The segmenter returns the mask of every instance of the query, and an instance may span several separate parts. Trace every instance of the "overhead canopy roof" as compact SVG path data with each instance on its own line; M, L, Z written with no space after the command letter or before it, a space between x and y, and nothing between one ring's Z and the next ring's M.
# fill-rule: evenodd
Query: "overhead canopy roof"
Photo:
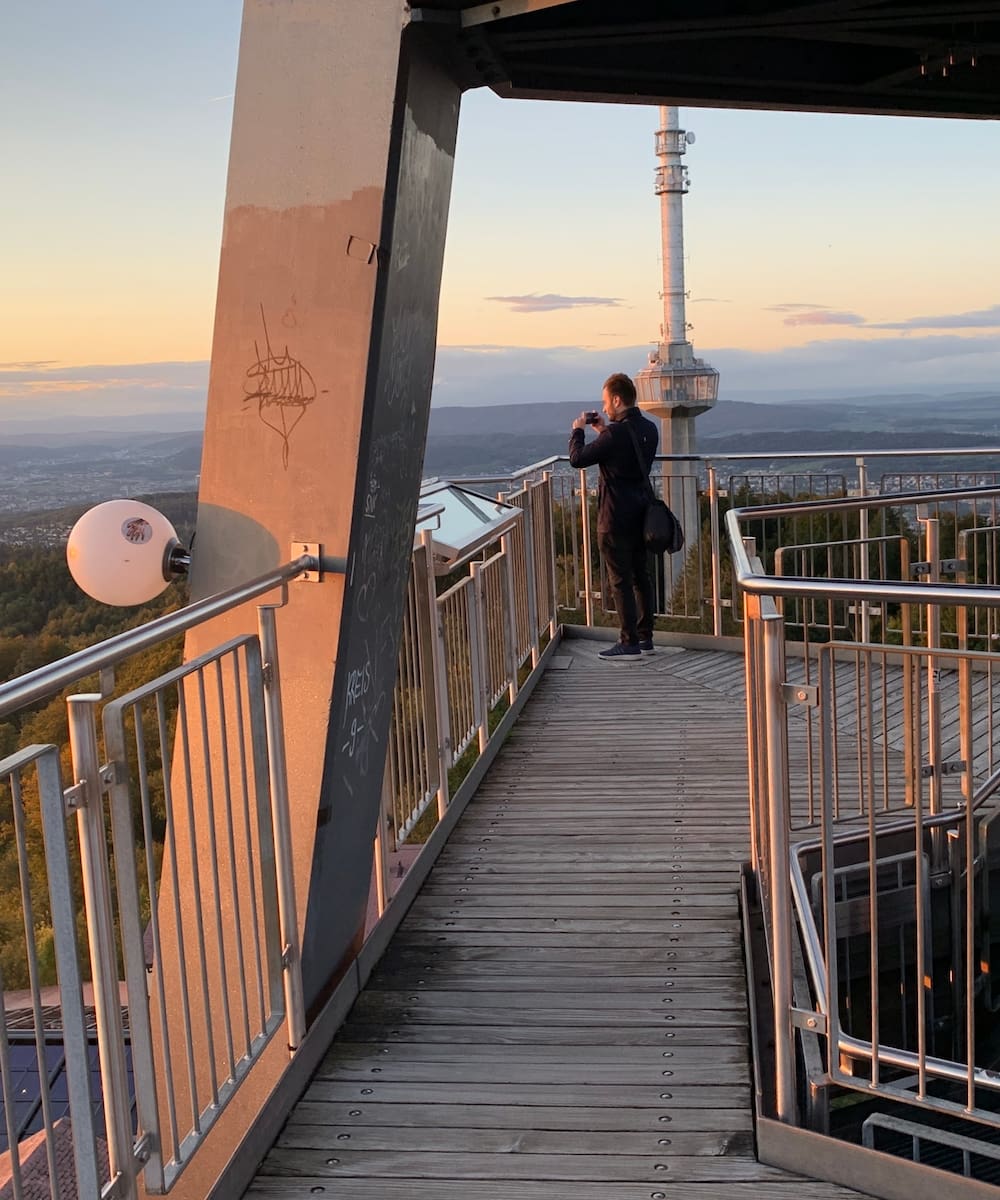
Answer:
M500 94L519 97L897 114L979 117L1000 117L1000 4L953 0L671 0L440 0L416 1L413 14L449 44L456 70L468 86L489 85Z

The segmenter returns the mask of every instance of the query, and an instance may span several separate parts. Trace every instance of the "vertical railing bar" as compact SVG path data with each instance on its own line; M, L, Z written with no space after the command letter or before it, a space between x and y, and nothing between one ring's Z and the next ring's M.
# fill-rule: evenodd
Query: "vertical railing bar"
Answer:
M539 633L538 602L535 566L536 551L533 506L533 492L526 486L525 490L526 502L522 512L522 530L523 534L525 587L527 604L528 649L530 653L532 669L537 666L539 659Z
M927 1072L926 1067L926 958L924 896L923 811L922 788L914 810L915 891L916 916L915 935L915 959L917 1023L918 1085L917 1095L922 1102L926 1097Z
M39 1078L39 1097L46 1136L45 1147L50 1185L56 1188L55 1200L61 1196L55 1153L55 1144L47 1062L44 1023L41 1002L41 984L34 924L34 907L31 894L31 875L27 853L27 841L20 776L20 772L10 777L16 854L18 863L22 913L29 986L33 1019L33 1031ZM0 992L0 1005L4 996Z
M486 701L486 683L484 677L484 637L485 615L482 600L482 591L481 564L471 563L472 590L472 603L470 607L470 643L472 647L470 658L472 666L476 724L478 728L480 752L485 749L488 738L488 715L489 707Z
M239 999L244 1039L244 1058L252 1058L252 1039L247 989L247 972L244 950L243 909L236 869L236 848L228 728L228 715L224 687L222 661L217 657L214 664L216 684L226 838L229 863L229 882L232 898L233 940L235 949ZM231 1070L235 1070L235 1061L231 1061ZM237 650L230 653L235 660ZM237 713L237 725L241 714Z
M437 726L433 685L429 664L431 625L424 617L428 613L426 587L421 588L419 579L416 573L416 554L412 561L413 617L416 667L419 683L421 720L419 729L421 762L422 769L420 803L421 809L438 790L435 777L434 764L437 760Z
M878 899L878 839L876 805L870 801L867 808L869 896L869 971L871 1006L871 1034L872 1056L871 1064L872 1086L878 1088L880 1081L880 1021L878 921L879 906ZM870 668L869 651L864 651L866 669ZM870 673L867 677L869 704L871 700ZM870 712L867 724L869 738L871 734ZM869 740L869 756L872 752L872 746Z
M437 728L436 746L438 782L437 795L438 818L443 817L450 801L448 775L450 747L454 745L454 732L450 708L446 650L444 636L444 614L436 593L432 533L424 530L421 536L424 552L426 579L423 603L426 607L428 630L427 663Z
M9 1166L13 1191L12 1200L24 1200L24 1196L17 1126L15 1122L16 1103L11 1087L12 1074L10 1064L9 1043L5 1020L0 1025L0 1093L3 1097L4 1105L4 1115L9 1151ZM2 965L0 961L0 995L6 994Z
M58 749L50 745L36 761L36 777L38 785L48 889L52 916L53 939L60 1004L68 1097L73 1134L73 1153L78 1196L100 1195L100 1186L88 1054L88 1043L84 1020L82 986L74 914L66 818ZM11 1127L10 1115L14 1109L9 1089L10 1074L6 1021L0 1023L0 1070L9 1137ZM14 1195L18 1196L21 1187L20 1158L15 1138L8 1139ZM0 971L0 996L5 995L4 980Z
M397 759L399 772L398 785L395 798L395 833L397 847L405 840L409 814L412 810L413 785L411 756L411 733L408 709L412 700L413 691L409 673L408 638L407 622L409 594L406 593L397 662L397 677L398 685L394 697L394 706L398 752Z
M862 682L862 661L860 652L856 650L853 652L854 666L854 709L856 716L855 740L856 748L856 777L858 793L858 815L863 815L865 811L864 796L865 791L864 778L864 753L865 737L864 733L865 711Z
M202 894L198 848L194 841L195 837L194 793L190 741L190 724L188 719L185 680L179 680L178 685L178 727L184 729L181 743L184 787L189 828L189 846L192 877L191 881L194 898L199 901ZM213 1024L209 987L204 925L201 905L197 901L194 907L197 952L204 1010L202 1014L204 1018L212 1099L214 1105L218 1106L218 1093ZM183 954L181 941L182 915L180 905L180 883L176 854L172 863L175 910L175 925L178 931L178 951ZM201 1133L201 1115L197 1087L192 1089L193 1130ZM193 1032L189 1024L185 1030L188 1040L189 1072L195 1080ZM180 974L186 979L186 955L179 963Z
M772 937L772 983L774 999L776 1108L778 1119L788 1125L795 1121L795 1080L794 1039L791 1021L792 993L792 940L789 865L789 833L787 743L786 717L782 692L784 681L784 634L782 618L766 613L761 619L764 633L764 685L766 700L766 728L768 783L768 813L771 885L770 890L770 913Z
M592 559L590 524L589 495L585 468L579 471L579 486L581 501L581 514L583 574L585 593L585 622L587 627L593 627L593 604Z
M412 669L412 627L409 619L411 595L408 584L403 617L403 623L398 670L400 679L404 682L400 695L399 724L402 750L400 758L403 782L398 830L406 830L415 805L418 788L416 757L414 740L415 723L410 711L416 708L414 701L415 687Z
M171 878L178 959L178 974L184 1035L185 1063L193 1117L196 1128L199 1115L197 1079L191 1033L193 1027L189 986L186 968L186 948L183 923L181 919L178 862L178 849L175 825L172 772L164 768L163 779L166 822L164 856L171 862ZM151 922L155 970L160 1018L159 1022L173 1141L171 1153L176 1153L180 1145L174 1096L171 1040L165 984L165 957L163 953L157 903L153 903L155 872L151 846L147 843L146 866L151 892ZM164 763L166 761L168 742L167 720L164 693L156 692L158 736ZM185 754L188 738L186 711L183 704L183 682L177 683L178 707L176 728L178 741Z
M94 706L103 698L96 694L81 694L68 697L70 745L75 783L83 785L86 801L78 811L78 828L83 864L84 896L93 975L94 1003L108 1139L108 1151L112 1178L119 1177L121 1195L131 1200L137 1195L121 1009L104 820L104 808L98 756Z
M975 979L976 952L974 935L976 924L975 891L976 858L975 853L975 818L970 800L966 799L965 811L966 870L965 907L965 976L967 1083L967 1106L970 1111L975 1108L975 1068L976 1034L975 1000L976 996Z
M831 748L832 792L833 814L835 820L840 818L840 781L839 726L837 718L838 705L837 696L837 667L836 658L831 655L830 662L830 682L831 690L830 694L831 714L830 732Z
M547 519L546 524L547 545L545 558L549 565L549 577L550 593L546 613L548 620L548 629L550 638L554 638L557 630L558 602L558 588L556 559L554 478L551 472L547 471L542 474L546 487L545 498Z
M411 570L411 622L413 642L411 653L419 703L417 707L416 738L415 746L419 764L419 786L415 794L416 805L414 811L424 808L437 789L430 787L434 781L431 753L432 735L436 733L436 723L430 706L433 702L433 695L429 694L427 668L427 648L417 579Z
M259 605L257 610L260 651L264 664L263 687L272 832L274 848L280 949L284 960L283 981L289 1051L297 1050L305 1033L305 1010L295 884L293 846L290 816L280 671L274 605ZM281 603L286 602L283 588Z
M130 847L132 831L130 796L126 787L120 793L116 787L112 794L112 816L115 841L121 916L126 950L125 963L129 997L130 1033L133 1045L133 1069L139 1113L147 1132L156 1134L160 1129L159 1108L155 1085L155 1060L152 1042L152 1027L146 981L139 969L145 967L144 937L139 920L138 869L124 873L124 854L118 847ZM150 933L155 964L158 968L162 988L162 967L156 897L156 878L148 761L140 705L130 705L136 749L136 762L143 835L143 853L150 910ZM161 1008L161 1030L164 1058L164 1082L173 1149L180 1145L177 1120L170 1038L164 1001ZM125 750L125 710L105 710L104 723L108 754L126 772L128 768ZM163 1160L161 1147L155 1147L146 1169L146 1180L150 1187L162 1184ZM168 773L166 745L161 740L160 751L162 773L165 780ZM136 962L136 949L143 947L142 964Z
M716 637L723 637L723 543L721 539L719 519L719 482L717 473L712 463L705 460L708 473L708 518L712 539L712 634Z
M219 977L220 995L219 1009L221 1013L229 1076L233 1075L236 1059L229 1002L229 971L224 928L222 920L221 885L213 761L208 723L205 672L203 668L196 671L194 676L197 685L202 747L202 760L205 794L206 823L208 830L208 846L218 959L217 969ZM192 823L190 829L192 839L195 832L192 807ZM198 847L192 842L192 853L197 855ZM216 1066L213 1061L213 1079Z
M401 690L394 695L393 712L395 751L393 758L393 817L395 848L399 849L405 841L406 808L410 787L407 758L406 721L404 695ZM400 646L401 652L397 669L402 672L405 668L405 659Z
M244 701L238 654L233 653L230 658L235 711L237 715L236 728L239 763L242 829L247 855L247 884L249 889L252 918L250 924L253 947L257 1006L263 1023L267 1010L267 1002L264 989L264 955L261 944L261 906L259 901L257 885L257 867L253 837L251 816L250 781L244 723L251 720L249 712L249 697Z
M889 709L888 656L884 650L880 656L880 684L882 705L881 710L881 765L883 785L882 790L883 794L882 811L886 812L890 810L892 804L890 790L890 764Z
M506 584L506 596L507 628L510 644L508 660L509 684L509 703L514 704L518 689L518 681L520 648L518 644L515 607L516 603L514 579L513 545L509 534L502 538L503 579Z
M827 1042L829 1071L833 1072L839 1060L839 1048L841 1035L838 948L835 879L836 865L833 830L833 744L830 735L835 723L833 652L822 650L819 662L821 786L821 864L823 876L823 915L826 981L826 1013L829 1032Z

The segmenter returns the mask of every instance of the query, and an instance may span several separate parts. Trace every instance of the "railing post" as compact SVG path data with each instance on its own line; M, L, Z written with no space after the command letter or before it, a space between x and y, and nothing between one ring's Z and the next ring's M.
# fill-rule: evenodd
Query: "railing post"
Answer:
M445 814L450 800L448 778L453 743L450 722L449 699L445 637L435 581L433 550L433 530L421 530L421 544L425 554L426 576L426 593L429 624L429 637L427 647L428 660L432 668L429 674L436 708L438 736L439 783L437 798L438 814L439 818Z
M80 967L67 833L67 814L61 779L59 753L55 746L48 746L36 763L39 803L43 826L46 871L50 901L52 932L63 1030L63 1043L77 1189L79 1197L100 1194L99 1166L96 1145ZM17 1152L10 1146L12 1179L15 1189L21 1188ZM15 821L21 804L15 801ZM13 1099L4 1086L5 1100Z
M548 618L548 630L550 639L555 637L557 629L558 599L558 584L556 567L553 475L551 471L543 471L544 492L546 507L546 522L548 530L548 538L547 557L549 561L550 581L549 605L546 614Z
M490 707L489 700L489 673L486 650L488 638L486 614L483 600L482 563L474 562L469 565L472 582L472 602L470 606L470 655L474 708L474 719L477 727L480 752L485 750L489 737L488 716Z
M376 887L377 910L379 918L384 914L391 898L389 881L388 858L388 837L390 829L388 813L391 802L391 759L387 752L379 809L378 821L374 843L374 863Z
M517 622L516 618L513 558L513 539L509 533L501 536L505 605L505 621L507 650L506 657L508 676L508 693L510 705L514 703L518 689L519 649L517 642Z
M763 641L768 808L768 844L770 883L768 896L772 937L772 984L775 1030L775 1077L777 1118L784 1123L795 1123L795 1091L794 1036L791 1018L792 998L792 932L791 893L789 873L790 821L787 770L787 731L783 687L785 678L783 617L775 613L765 613L761 618Z
M259 605L258 623L264 667L264 699L267 735L272 820L274 835L279 918L284 969L283 973L289 1050L296 1051L305 1033L305 1021L299 936L294 877L294 869L287 783L287 774L275 614L278 605Z
M960 757L964 764L962 779L963 794L968 810L974 791L973 758L974 747L973 730L972 682L972 663L968 656L968 606L964 604L956 608L956 629L959 649L963 652L959 660L958 675L960 742ZM965 585L968 581L969 530L963 530L958 534L956 552L959 563L967 564L956 573L956 582ZM971 839L971 816L968 832Z
M588 628L593 626L593 597L590 526L589 513L589 496L587 484L586 470L582 469L579 474L580 478L580 488L582 520L582 540L583 574L585 594L585 612L586 624Z
M527 609L530 637L530 648L532 669L536 666L539 660L538 599L537 594L534 533L534 523L532 510L534 488L526 484L524 490L524 505L522 509L523 539L525 558L525 584L527 592Z
M869 526L869 511L864 505L859 511L859 536L860 542L859 579L866 581L869 577L868 548ZM860 629L861 641L866 644L870 642L871 635L870 622L870 605L868 601L860 601ZM863 498L867 495L867 471L864 457L858 455L856 459L859 496Z
M722 637L721 570L721 549L719 511L718 505L719 497L716 468L706 460L710 516L713 636Z
M929 811L931 815L939 814L943 807L941 769L942 764L940 718L940 696L938 686L938 669L935 651L940 645L941 610L939 605L928 604L926 613L927 649L928 758L931 772L929 780ZM940 580L940 547L938 518L927 516L917 518L925 525L925 559L929 563L928 582L936 585Z
M82 802L77 814L95 1010L111 1179L119 1179L119 1200L134 1200L137 1196L137 1174L125 1055L117 952L112 911L111 888L104 820L103 790L97 745L96 707L104 697L91 693L68 697L69 732L74 783L79 789Z

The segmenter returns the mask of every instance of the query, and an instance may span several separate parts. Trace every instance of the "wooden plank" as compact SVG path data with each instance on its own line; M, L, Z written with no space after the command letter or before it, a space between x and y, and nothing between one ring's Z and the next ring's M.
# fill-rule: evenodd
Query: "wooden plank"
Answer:
M658 981L654 988L636 987L632 990L592 989L560 990L557 980L549 981L549 987L525 989L497 989L495 978L491 989L469 989L454 991L427 986L410 991L384 988L375 980L364 990L372 1005L393 1009L405 1009L411 1013L464 1006L472 1008L509 1008L512 1016L520 1019L521 1011L557 1007L567 1012L583 1010L622 1013L633 1011L655 1014L658 1020L666 1008L745 1008L745 990L732 987L711 993L698 989L672 986L672 981Z
M500 979L505 992L583 993L588 995L598 991L606 995L645 993L663 995L664 991L688 994L696 993L705 1004L718 1003L722 997L745 1005L745 989L738 975L714 976L704 980L699 973L665 980L661 977L612 974L600 975L565 974L549 971L530 976L511 976L508 971L499 977L495 974L484 975L477 966L470 971L438 971L426 968L392 972L380 969L373 978L370 986L375 990L400 992L420 987L431 995L438 989L455 993L459 988L464 992L497 991Z
M664 1135L662 1126L639 1132L524 1128L500 1129L494 1127L400 1126L357 1127L294 1123L287 1126L275 1145L283 1149L307 1148L324 1149L331 1145L331 1137L342 1148L354 1150L471 1152L510 1154L651 1155L662 1154L664 1145L671 1147L671 1153L686 1156L702 1155L747 1157L753 1154L753 1138L750 1130L739 1132L704 1131L684 1132L671 1129L669 1136Z
M370 1042L338 1040L327 1061L342 1064L361 1063L375 1068L405 1062L477 1062L552 1063L638 1065L644 1067L668 1067L674 1064L732 1063L741 1066L748 1060L744 1046L719 1046L707 1055L703 1046L683 1045L661 1050L659 1045L632 1047L615 1044L597 1045L585 1042L519 1046L478 1042L473 1057L467 1047L458 1043L408 1043L392 1044L384 1040L373 1046Z
M417 1103L431 1104L438 1103L478 1105L485 1104L520 1105L527 1109L536 1106L593 1107L598 1100L602 1104L623 1108L652 1108L668 1113L677 1108L739 1109L748 1104L748 1088L738 1086L682 1085L645 1086L607 1085L592 1087L585 1085L550 1086L543 1084L520 1085L496 1084L485 1085L437 1083L388 1083L375 1080L365 1083L316 1079L303 1095L306 1100Z
M660 1188L654 1191L644 1182L525 1180L504 1180L502 1194L497 1192L497 1181L453 1180L440 1179L337 1178L335 1192L336 1200L651 1200L729 1200L850 1200L860 1194L836 1185L802 1180L790 1175L780 1180L727 1183L722 1194L717 1183L671 1182L667 1193ZM245 1195L258 1200L286 1200L326 1192L330 1185L328 1176L285 1178L263 1176L258 1178Z
M648 1087L662 1086L667 1079L671 1085L748 1085L748 1065L717 1061L706 1054L701 1062L661 1061L649 1066L591 1061L583 1054L574 1062L499 1060L488 1061L479 1055L467 1055L460 1061L402 1062L384 1058L373 1060L343 1059L336 1052L321 1065L314 1078L318 1081L373 1080L381 1083L420 1082L463 1085L530 1084L622 1085Z
M491 1180L526 1179L637 1181L658 1185L679 1180L703 1182L733 1182L788 1180L788 1172L759 1163L752 1157L723 1157L664 1155L630 1156L581 1154L519 1154L437 1153L336 1150L303 1148L288 1150L278 1147L270 1153L261 1166L261 1175L302 1176L331 1179L352 1176L375 1178Z
M747 1025L720 1027L672 1026L667 1031L658 1026L623 1027L613 1031L569 1022L561 1026L541 1026L498 1024L403 1025L366 1023L353 1014L342 1030L346 1040L397 1043L469 1043L476 1047L487 1044L545 1047L569 1045L608 1046L700 1046L748 1045Z
M746 1018L745 1007L708 1009L703 1005L691 1008L675 1006L676 1011L666 1012L658 1007L643 1008L588 1005L575 1003L547 1008L528 1006L517 1009L517 1022L540 1027L558 1027L568 1023L600 1030L668 1023L673 1025L718 1028L728 1025L744 1025ZM475 1024L501 1025L511 1018L511 1008L505 1004L489 1005L475 1002L471 992L464 1003L403 1006L384 1002L365 991L355 1006L354 1012L359 1019L377 1023L444 1024Z
M422 943L410 938L407 943L392 947L382 960L378 970L389 974L423 967L433 971L475 972L477 976L510 972L519 968L531 971L533 975L562 974L570 970L593 977L607 976L624 977L631 975L644 976L652 972L666 971L670 974L711 976L744 975L742 958L737 948L725 953L716 950L709 958L700 947L671 948L653 947L624 948L615 953L595 947L558 947L450 946L445 952L433 941Z
M432 1104L352 1099L329 1102L314 1099L307 1093L290 1118L290 1122L325 1126L331 1130L407 1126L421 1129L464 1128L523 1129L527 1123L534 1130L634 1132L655 1132L660 1136L672 1137L679 1131L695 1132L742 1133L753 1129L750 1108L616 1108L605 1104L581 1105L571 1107L535 1105L528 1109L522 1104ZM339 1135L334 1133L325 1144L335 1146Z

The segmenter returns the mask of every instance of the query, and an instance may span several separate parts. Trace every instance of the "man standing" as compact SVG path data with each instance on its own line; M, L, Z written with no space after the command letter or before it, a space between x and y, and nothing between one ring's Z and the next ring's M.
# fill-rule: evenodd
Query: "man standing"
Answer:
M569 461L575 469L598 464L600 475L598 494L598 540L621 625L620 642L599 654L602 659L618 663L639 662L642 653L654 653L652 638L654 598L643 534L644 515L647 504L646 480L656 453L658 438L657 426L636 407L636 390L633 382L626 374L612 374L602 388L603 414L583 414L573 422L569 445ZM592 423L598 435L594 441L585 445L584 428Z

